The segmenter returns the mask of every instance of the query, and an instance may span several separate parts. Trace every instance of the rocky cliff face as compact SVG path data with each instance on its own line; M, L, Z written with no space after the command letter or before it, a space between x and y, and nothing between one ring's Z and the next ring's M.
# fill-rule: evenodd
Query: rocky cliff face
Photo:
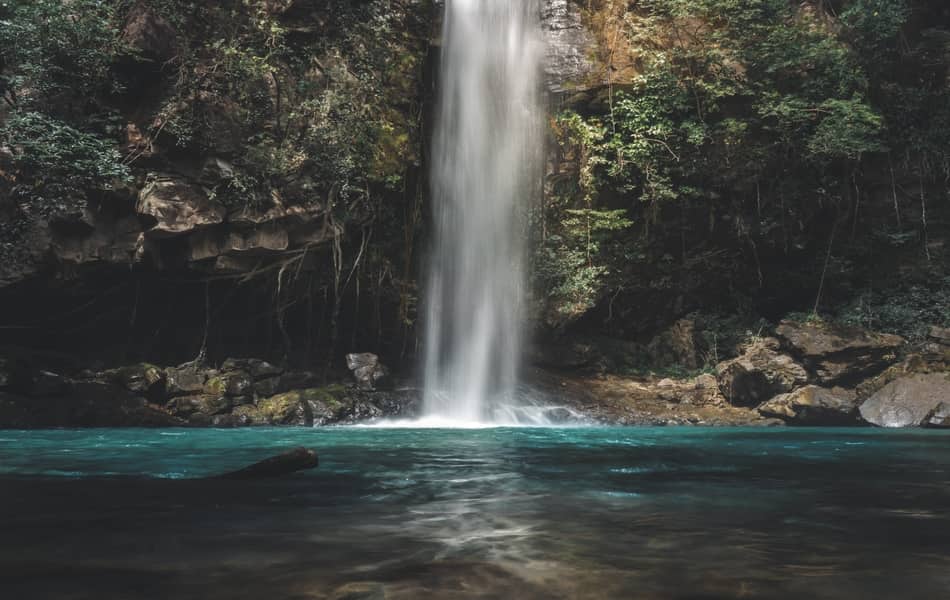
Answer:
M69 114L79 128L92 128L101 111L115 121L101 136L113 142L130 176L110 190L90 193L82 210L40 216L10 190L23 189L27 176L16 146L0 150L0 226L18 230L17 252L0 263L0 303L11 349L45 355L77 353L106 363L137 358L177 363L200 351L220 360L233 351L274 357L303 356L310 366L350 348L383 350L398 360L409 337L413 316L417 236L421 223L424 141L422 112L430 94L425 87L428 41L435 15L429 0L350 4L284 0L233 14L214 3L196 3L191 14L138 1L114 13L119 54L106 66L120 93L88 99L90 116ZM26 109L31 93L23 89L16 108L4 104L2 113ZM264 44L254 28L262 23L271 28Z
M545 77L547 90L553 95L564 95L587 88L595 75L594 59L596 39L584 23L580 5L570 0L543 0L541 16L542 26L547 47L547 55L545 67Z

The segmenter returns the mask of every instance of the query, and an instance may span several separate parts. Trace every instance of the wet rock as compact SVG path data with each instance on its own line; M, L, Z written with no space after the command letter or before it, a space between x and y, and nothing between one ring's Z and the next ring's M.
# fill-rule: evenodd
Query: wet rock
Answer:
M841 388L825 388L813 385L809 385L786 394L781 394L759 406L758 410L763 416L779 418L796 425L852 425L858 423L858 400L855 391Z
M379 417L406 419L416 418L422 414L422 407L423 401L422 390L414 388L401 388L403 389L369 392L353 391L350 395L363 396L363 400L376 406L379 410Z
M784 321L776 329L776 333L793 354L814 374L817 382L826 385L852 382L884 369L897 360L897 352L905 340L899 336L872 332L861 328L827 324L813 324Z
M881 427L918 427L927 424L941 410L941 404L950 402L950 373L928 373L903 377L889 383L873 395L860 406L860 415L868 422Z
M234 409L231 415L235 423L241 426L262 425L268 424L265 417L258 407L254 405L241 405Z
M210 426L217 428L234 428L248 426L250 423L245 419L234 413L211 416Z
M355 353L346 355L347 366L352 372L359 388L365 390L374 390L386 383L389 375L389 371L381 362L377 355L370 353Z
M755 406L779 394L786 393L807 382L808 375L804 368L789 356L780 352L780 343L772 338L765 338L755 342L739 357L719 364L716 369L719 387L722 393L729 402L738 406Z
M300 392L293 391L257 401L257 408L261 422L273 425L287 425L308 426L313 424L313 416L310 406L304 400Z
M239 470L223 474L218 478L243 480L268 478L286 475L298 471L316 468L319 463L317 452L306 448L300 447L261 461Z
M939 403L925 425L931 427L937 427L946 428L950 427L950 402L943 401Z
M246 371L234 370L236 371L219 372L214 374L210 374L203 386L203 391L208 394L218 395L237 396L244 396L251 393L253 388L253 381L250 375Z
M228 396L221 394L196 394L198 395L180 396L175 398L170 402L166 406L171 413L182 418L191 418L198 414L210 417L227 413L231 411L233 405L231 400Z
M223 223L226 213L224 207L210 200L203 189L178 176L155 173L150 173L146 186L140 191L136 209L138 214L152 219L153 225L147 232L149 236L157 238L170 237L192 232L199 229Z

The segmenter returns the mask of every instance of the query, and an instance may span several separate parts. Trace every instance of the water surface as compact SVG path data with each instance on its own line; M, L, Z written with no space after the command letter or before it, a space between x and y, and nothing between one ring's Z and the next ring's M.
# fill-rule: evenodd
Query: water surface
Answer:
M0 431L0 598L650 598L942 598L950 587L950 435L944 432L859 429L552 428L449 430L284 428L236 430L114 430ZM320 468L280 480L254 482L206 481L194 479L236 468L299 444L319 450Z

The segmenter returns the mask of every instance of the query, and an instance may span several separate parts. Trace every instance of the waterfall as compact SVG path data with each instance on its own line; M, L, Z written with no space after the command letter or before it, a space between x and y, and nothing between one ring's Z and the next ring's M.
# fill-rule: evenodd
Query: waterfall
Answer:
M425 352L425 410L428 416L463 421L492 421L513 400L521 353L526 223L532 196L540 190L542 141L540 83L542 52L538 0L446 0L440 78L440 94L432 150L431 187L435 228L427 292Z

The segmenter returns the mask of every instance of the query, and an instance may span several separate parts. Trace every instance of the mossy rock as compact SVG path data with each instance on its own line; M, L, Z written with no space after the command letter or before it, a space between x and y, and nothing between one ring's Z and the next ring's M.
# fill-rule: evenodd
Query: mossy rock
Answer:
M251 405L244 405L236 407L232 413L232 414L238 422L244 425L264 425L268 423L262 412L257 406Z
M262 418L266 423L280 425L312 425L312 418L309 409L303 401L299 392L294 391L278 395L258 401L257 408Z
M343 385L330 385L322 387L294 390L258 401L257 406L261 414L267 422L272 424L319 425L335 422L347 407L346 398L347 388Z
M213 395L222 395L226 394L228 383L227 377L223 375L216 375L209 378L204 384L203 389L205 393Z
M224 395L202 394L178 397L171 401L166 407L171 413L179 417L191 417L197 414L211 416L223 414L230 412L232 407L232 403L230 398Z

